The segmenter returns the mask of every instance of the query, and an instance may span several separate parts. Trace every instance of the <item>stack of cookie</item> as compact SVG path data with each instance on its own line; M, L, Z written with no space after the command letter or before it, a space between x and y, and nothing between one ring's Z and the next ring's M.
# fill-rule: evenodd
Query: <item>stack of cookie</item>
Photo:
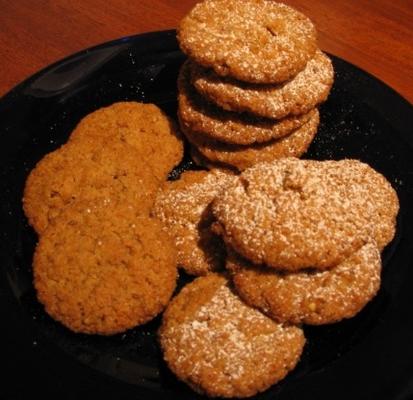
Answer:
M40 237L33 260L34 283L38 299L53 318L75 332L106 335L121 332L150 320L162 311L174 291L177 277L175 248L158 221L149 215L158 186L166 180L169 172L183 157L183 145L168 117L156 105L131 102L122 102L96 111L83 119L72 133L68 142L57 150L46 155L31 172L26 182L23 201L24 210L29 221Z
M175 239L181 265L193 275L203 275L184 287L168 306L164 314L159 334L165 361L175 374L197 391L211 396L232 397L246 397L266 389L284 377L298 363L305 341L302 324L316 325L333 323L356 315L377 293L381 280L381 251L394 237L399 204L396 192L382 175L358 160L318 161L284 158L271 162L257 164L238 175L225 173L219 170L185 172L180 180L167 184L158 194L154 209ZM215 237L213 233L220 235L226 247ZM219 268L226 269L217 274Z
M299 157L307 150L317 132L319 117L317 106L327 98L333 82L333 69L330 59L317 48L315 28L309 19L291 7L268 0L207 0L196 5L182 21L178 31L178 38L181 49L190 57L182 67L178 80L178 114L182 130L192 146L192 155L195 161L206 166L220 166L242 171L256 163L290 156Z
M315 324L327 324L351 317L358 313L377 292L380 285L381 263L380 252L394 237L399 204L397 194L385 178L366 164L356 160L328 161L301 160L293 158L285 158L276 162L258 164L242 173L235 184L215 199L212 212L217 219L215 230L221 234L227 246L228 256L226 267L231 272L236 289L243 300L279 322Z

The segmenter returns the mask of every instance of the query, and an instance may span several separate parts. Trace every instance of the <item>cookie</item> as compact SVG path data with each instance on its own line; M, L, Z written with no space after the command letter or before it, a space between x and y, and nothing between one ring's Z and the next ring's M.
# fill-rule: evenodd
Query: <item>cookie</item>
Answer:
M278 119L293 115L300 115L308 112L315 107L326 100L333 83L334 73L332 64L329 58L318 49L314 57L309 61L304 69L289 81L279 84L267 85L249 84L229 78L223 78L217 75L210 69L206 69L194 63L190 64L191 83L203 97L227 110L239 112L246 112L262 117Z
M379 250L373 240L362 247L348 258L330 270L322 271L308 271L288 273L280 273L264 266L254 266L234 253L228 257L227 267L232 273L233 282L241 298L250 305L256 307L269 316L277 321L298 324L302 323L316 325L334 323L346 318L350 318L357 314L376 294L380 286L381 260Z
M289 135L282 138L263 143L246 146L244 145L234 145L207 139L201 134L184 129L183 132L191 144L196 147L199 152L203 157L211 162L231 166L241 171L254 165L259 162L270 161L285 157L300 157L306 152L316 134L319 122L319 114L317 110L314 110L309 121Z
M206 171L188 171L183 173L179 180L167 182L159 192L154 205L153 214L163 222L166 230L174 240L178 253L178 264L188 273L192 275L204 275L208 272L224 268L225 258L225 249L220 237L211 232L210 227L214 220L210 208L210 204L217 194L231 181L236 178L232 175L215 170L210 172Z
M265 119L244 114L240 114L223 110L204 100L189 83L189 74L188 65L186 62L181 69L178 80L178 115L181 128L201 133L211 139L233 144L240 144L244 145L264 142L274 139L286 136L293 131L301 126L310 119L311 114L309 113L298 116L290 117L280 120Z
M150 168L159 179L165 179L169 173L181 160L183 156L183 144L175 123L160 110L156 105L133 102L119 102L107 107L101 108L83 118L72 133L70 137L70 141L84 140L84 138L91 138L97 141L102 139L113 138L127 143L135 148L136 157L141 159L142 168Z
M312 58L316 50L316 31L311 21L305 16L287 5L268 0L207 0L197 4L181 22L178 29L178 40L182 51L198 63L206 67L211 67L219 76L230 76L239 80L254 83L272 83L283 82L294 76L305 67L306 63Z
M204 157L203 155L199 153L198 149L194 146L191 145L189 149L190 154L191 158L195 165L205 168L209 170L216 170L214 169L220 170L224 172L236 174L238 173L238 170L231 166L223 163L213 162Z
M248 397L264 390L284 378L289 371L294 368L300 357L305 341L302 330L295 326L285 326L275 322L255 309L248 306L235 295L225 277L215 274L211 274L197 279L183 288L167 307L159 333L160 342L166 363L176 376L198 392L211 396L228 397Z
M53 152L46 155L31 172L26 182L23 200L23 207L29 222L38 233L42 233L47 227L61 212L65 207L80 199L104 203L115 203L121 199L126 199L144 212L148 212L153 202L160 180L154 175L152 170L146 167L136 153L135 148L124 142L112 138L101 142L97 145L93 140L85 139L81 141L70 142Z
M371 238L375 239L380 250L393 238L395 230L395 221L399 207L397 194L385 178L369 166L357 160L325 161L302 160L291 158L287 158L268 163L258 164L242 173L237 182L216 198L213 204L213 212L219 223L215 228L233 249L255 264L264 264L272 267L291 271L307 268L327 269L337 265L353 254Z
M133 205L125 204L98 206L93 204L80 202L73 206L66 208L56 224L49 226L41 237L35 252L33 261L34 283L38 298L49 315L73 331L91 334L109 335L121 332L150 320L160 313L168 302L174 290L177 276L175 248L157 220L136 213Z

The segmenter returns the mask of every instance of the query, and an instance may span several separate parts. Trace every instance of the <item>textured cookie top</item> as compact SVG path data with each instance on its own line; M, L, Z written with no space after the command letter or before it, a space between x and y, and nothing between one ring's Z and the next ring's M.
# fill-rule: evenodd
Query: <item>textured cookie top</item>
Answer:
M223 110L202 99L202 98L191 85L189 81L189 74L188 65L186 62L181 69L178 80L178 114L180 122L181 128L201 133L210 138L221 141L233 144L240 144L244 145L256 143L260 143L285 136L305 123L311 116L309 113L294 117L289 117L279 120L275 120L251 116Z
M151 169L158 178L165 179L174 166L180 162L183 156L183 144L175 125L173 121L164 114L156 105L133 102L118 102L91 113L82 119L70 136L70 141L83 141L87 138L92 138L96 141L109 138L116 139L127 143L135 148L135 154L141 161L142 166ZM100 146L97 141L96 146Z
M178 263L189 273L195 275L203 275L213 270L223 268L225 261L225 250L221 238L210 231L210 226L214 220L210 208L211 201L236 177L216 170L211 172L203 171L188 171L183 173L178 181L166 182L164 186L159 192L156 199L153 212L165 225L165 229L174 240L178 253Z
M229 78L223 78L215 74L212 70L203 68L195 63L190 63L191 82L201 95L225 109L240 112L248 112L259 116L278 119L291 115L299 115L307 112L326 99L332 86L334 74L331 60L318 49L315 56L307 63L306 67L290 80L282 84L262 85L245 83Z
M243 172L236 184L217 197L213 204L213 211L220 224L220 230L226 242L242 255L256 264L265 264L272 267L289 270L296 270L308 267L327 268L335 266L360 248L372 236L381 248L393 237L395 221L398 209L397 195L385 178L366 164L356 160L326 161L301 160L288 158L270 163L259 164Z
M31 172L26 182L23 201L24 209L30 223L38 233L43 232L46 228L62 211L67 206L78 200L87 200L104 203L115 203L121 199L127 199L143 212L147 212L152 205L155 194L159 184L159 179L154 175L152 170L143 165L134 147L124 142L112 138L102 141L98 145L92 140L86 140L70 142L57 150L46 155Z
M344 318L350 318L356 314L374 297L380 286L381 261L379 251L376 244L372 241L332 269L324 271L309 271L286 273L280 273L270 268L254 266L235 254L230 255L227 262L227 268L233 272L233 281L240 296L249 304L258 308L269 316L282 322L314 324L318 325L336 322Z
M94 333L107 335L117 333L148 321L158 314L167 303L174 289L177 275L176 268L176 256L173 244L163 231L159 222L146 216L137 215L133 206L128 204L98 206L88 203L79 203L66 209L56 224L50 226L43 234L36 249L33 262L34 276L34 283L39 301L44 304L46 311L54 318L75 332Z
M235 295L224 277L214 274L197 279L183 288L167 307L159 334L165 360L176 375L196 390L211 396L234 397L247 397L264 390L284 377L296 364L300 356L305 341L302 330L293 326L284 326L273 321L255 309L248 306Z
M222 76L229 76L246 82L263 83L283 82L295 75L304 68L307 62L313 55L316 49L316 32L312 23L306 16L286 5L268 0L207 0L197 4L181 22L178 31L178 40L182 50L190 57L200 64L214 69L216 73Z
M317 110L312 110L310 120L287 136L267 142L247 146L243 145L234 145L207 139L201 134L184 129L183 132L188 139L197 149L200 154L212 162L231 166L241 171L254 165L260 162L271 161L285 157L299 157L306 152L316 134L319 121L319 114Z

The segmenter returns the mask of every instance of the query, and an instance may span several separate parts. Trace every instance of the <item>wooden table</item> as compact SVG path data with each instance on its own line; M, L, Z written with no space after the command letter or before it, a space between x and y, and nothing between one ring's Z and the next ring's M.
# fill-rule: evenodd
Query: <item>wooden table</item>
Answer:
M15 85L38 70L59 59L84 48L119 37L149 31L175 28L184 14L195 4L195 0L22 0L14 1L0 0L0 97ZM385 82L413 103L413 0L348 0L344 1L326 0L283 0L307 14L315 23L319 32L319 43L321 48L350 62L366 70Z

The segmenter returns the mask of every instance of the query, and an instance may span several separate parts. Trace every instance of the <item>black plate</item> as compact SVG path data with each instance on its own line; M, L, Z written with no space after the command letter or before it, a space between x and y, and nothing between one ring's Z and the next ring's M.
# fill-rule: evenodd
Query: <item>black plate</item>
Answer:
M92 396L99 398L134 399L152 398L167 399L193 399L199 397L174 378L162 362L154 334L160 318L142 327L110 338L74 334L49 318L35 299L31 278L31 260L37 237L28 226L21 208L22 191L27 174L41 157L65 142L70 132L82 116L98 108L120 100L134 100L156 103L174 117L176 110L176 80L178 69L184 58L178 49L173 30L121 39L81 52L43 70L14 89L0 101L1 181L0 193L1 215L1 250L0 311L1 319L0 362L3 367L0 383L0 398L12 399L38 395L55 395L58 399ZM261 399L409 399L413 394L413 212L413 108L391 89L364 72L340 59L333 57L336 74L335 84L329 99L321 108L321 124L318 135L307 154L308 158L325 159L357 158L368 163L387 177L398 191L401 206L396 239L384 252L383 285L378 295L356 318L330 326L305 328L308 341L300 364L284 381L257 397ZM183 168L191 167L191 161L186 157Z

